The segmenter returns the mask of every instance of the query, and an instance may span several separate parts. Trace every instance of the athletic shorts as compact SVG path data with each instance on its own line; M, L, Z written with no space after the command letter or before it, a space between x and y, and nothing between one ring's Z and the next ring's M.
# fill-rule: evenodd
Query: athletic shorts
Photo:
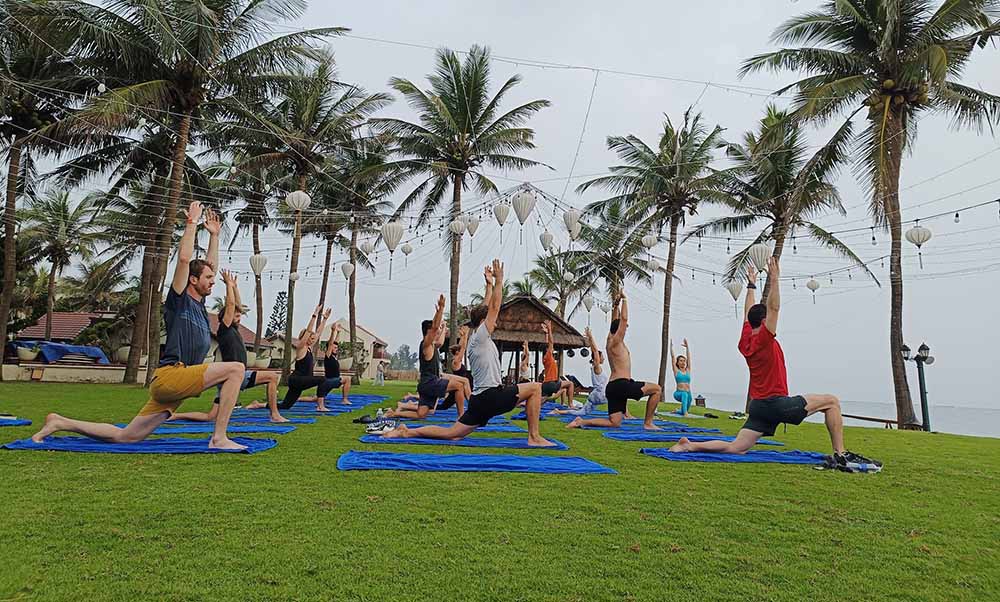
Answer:
M322 387L332 390L341 388L343 385L343 381L341 377L332 377L326 379Z
M172 413L176 411L185 399L199 396L205 388L204 383L204 375L209 365L203 364L187 366L181 363L163 366L156 369L150 387L150 399L139 411L138 416L154 415L165 412Z
M443 378L438 378L426 381L418 384L417 391L419 398L418 405L434 408L438 400L446 395L448 384L448 380Z
M246 370L241 384L240 391L256 386L256 371ZM217 404L220 403L220 395L223 384L219 383L217 386L217 393L213 403Z
M608 401L608 413L609 417L616 413L625 413L627 409L627 400L631 399L635 400L639 400L645 395L642 390L646 383L625 378L611 380L607 385L605 391L606 397Z
M778 425L783 423L796 425L800 424L807 416L805 397L799 396L784 397L779 396L760 400L751 400L749 407L749 416L742 428L761 433L765 436L773 436Z
M468 408L458 421L463 424L476 427L485 426L491 418L509 412L517 406L519 390L517 385L501 386L490 388L472 396L469 401Z
M542 383L541 393L543 397L548 397L558 392L561 386L561 381L557 380L549 381Z

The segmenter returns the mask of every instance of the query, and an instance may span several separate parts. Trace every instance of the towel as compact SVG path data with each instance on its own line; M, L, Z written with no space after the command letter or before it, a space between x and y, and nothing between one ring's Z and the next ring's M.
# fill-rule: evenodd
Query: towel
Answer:
M0 418L0 427L5 427L28 426L32 424L32 421L27 419L13 418L14 419L4 418Z
M191 424L180 424L167 422L154 430L152 434L159 435L200 434L213 433L215 424L206 422ZM264 424L246 425L230 424L227 429L227 433L264 433L285 434L296 430L295 426L280 424ZM117 426L122 427L126 424L118 424Z
M209 439L169 438L148 439L135 443L107 443L83 437L49 437L39 444L29 439L18 440L3 445L3 449L20 450L36 450L99 453L111 453L134 454L138 453L153 454L231 453L235 451L208 448ZM239 453L256 453L270 449L278 445L275 439L259 439L238 437L231 440L248 447Z
M526 438L467 437L459 440L447 440L415 437L409 438L387 438L376 435L364 435L359 440L364 443L375 444L406 444L429 445L440 445L464 447L500 448L521 449L530 449L544 451L564 451L569 448L565 444L550 438L551 443L556 443L556 447L537 447L529 446Z
M423 454L359 451L351 450L338 458L337 467L341 470L391 470L449 472L515 472L561 474L618 474L614 470L582 457L473 454Z
M689 435L689 434L665 432L661 431L628 431L626 432L616 431L602 433L605 438L622 441L664 442L679 441L682 437L686 437L689 441L709 441L713 440L734 441L736 437L725 436ZM758 444L767 445L783 446L783 443L776 441L762 438L758 440Z
M697 452L671 453L665 448L641 448L640 453L664 459L678 461L709 462L738 463L772 463L818 465L826 464L826 456L818 452L794 450L788 451L749 451L744 454L707 453Z
M231 418L230 424L314 424L317 419L308 417L298 418L288 418L288 423L271 423L269 416L242 416ZM212 424L212 423L201 421L185 420L173 420L164 422L162 426L185 425L195 425Z

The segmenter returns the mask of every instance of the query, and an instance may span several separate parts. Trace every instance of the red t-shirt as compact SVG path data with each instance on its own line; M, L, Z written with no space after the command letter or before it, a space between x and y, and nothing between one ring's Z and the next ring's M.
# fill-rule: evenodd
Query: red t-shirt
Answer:
M738 346L739 350L746 360L750 373L750 385L749 390L751 399L765 399L778 396L788 396L787 376L783 352L774 334L770 332L763 323L755 335L749 323L745 320L740 341Z
M554 355L547 351L543 357L544 373L544 382L554 381L558 380L558 367Z

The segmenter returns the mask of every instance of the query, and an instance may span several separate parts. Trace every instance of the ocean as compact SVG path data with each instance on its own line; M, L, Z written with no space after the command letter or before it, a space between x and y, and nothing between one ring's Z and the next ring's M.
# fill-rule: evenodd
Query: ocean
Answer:
M1000 437L1000 409L993 409L947 405L938 405L932 403L929 408L932 430L937 432L986 437ZM895 419L895 407L893 403L841 400L844 413L880 418ZM744 410L745 398L739 395L696 391L695 395L705 396L707 407L728 411ZM884 428L883 424L845 418L845 425L873 428ZM823 418L820 413L807 418L808 422L823 423ZM919 402L915 400L915 410L920 421L920 409Z

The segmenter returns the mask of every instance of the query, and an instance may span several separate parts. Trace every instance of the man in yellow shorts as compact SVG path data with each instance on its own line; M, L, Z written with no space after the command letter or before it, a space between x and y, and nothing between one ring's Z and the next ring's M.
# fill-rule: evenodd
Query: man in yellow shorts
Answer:
M58 431L67 431L113 443L132 443L145 439L177 409L185 399L199 396L203 390L221 383L219 410L209 448L240 450L246 448L227 438L227 428L244 376L244 365L238 362L203 363L212 343L204 299L211 293L218 264L219 231L222 227L218 217L212 210L205 210L204 228L210 233L207 260L193 259L197 227L203 212L200 202L192 202L187 212L187 224L178 249L176 269L164 305L164 314L167 330L166 344L150 387L150 399L133 420L124 428L109 424L88 422L67 418L55 413L49 414L42 429L31 438L37 442Z

